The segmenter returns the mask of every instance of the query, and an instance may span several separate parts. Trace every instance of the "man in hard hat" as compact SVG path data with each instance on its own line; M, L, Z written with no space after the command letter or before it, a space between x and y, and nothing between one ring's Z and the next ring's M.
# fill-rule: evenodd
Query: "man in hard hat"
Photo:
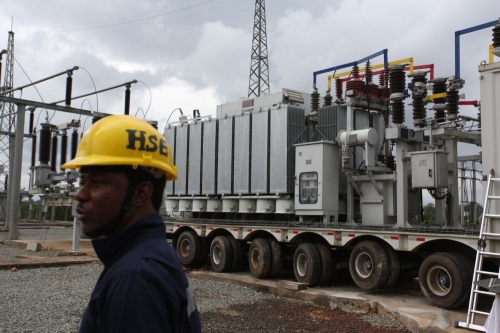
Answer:
M93 125L83 136L74 159L63 165L63 169L80 169L80 188L75 196L77 203L77 218L81 221L83 233L90 237L96 253L105 266L95 287L81 322L80 332L200 332L200 318L185 275L173 249L166 241L164 223L158 212L161 203L166 180L176 180L178 170L173 164L171 150L162 135L148 123L135 117L115 115L106 117Z

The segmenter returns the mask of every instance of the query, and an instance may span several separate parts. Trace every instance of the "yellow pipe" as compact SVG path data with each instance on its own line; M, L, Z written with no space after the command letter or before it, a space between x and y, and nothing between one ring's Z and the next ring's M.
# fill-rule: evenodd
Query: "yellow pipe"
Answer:
M410 57L389 62L387 65L392 66L404 63L409 63L409 73L413 75L414 65L413 57ZM327 90L331 91L331 81L332 79L350 75L352 71L348 71L344 72L328 76L328 83ZM377 69L384 68L384 64L382 63L383 64L379 64L371 66L371 70L375 70ZM359 69L359 72L364 72L365 68L364 67Z
M489 61L488 63L490 64L494 62L494 56L493 51L494 49L493 45L489 45Z
M440 93L426 96L426 101L428 101L441 98L445 98L447 94L445 93L447 92L442 92L444 93Z

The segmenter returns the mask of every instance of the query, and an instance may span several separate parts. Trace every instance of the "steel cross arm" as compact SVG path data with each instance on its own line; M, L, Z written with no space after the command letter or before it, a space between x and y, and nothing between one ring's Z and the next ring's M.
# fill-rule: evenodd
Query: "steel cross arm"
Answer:
M17 134L14 132L0 131L0 135L6 135L14 137ZM33 137L33 134L24 134L24 137L29 138Z
M481 145L481 133L473 133L460 131L456 129L446 128L437 128L435 129L431 129L433 138L434 137L442 138L446 138L455 137L458 142L468 143L472 144ZM430 136L429 128L424 131L424 135Z
M114 89L125 86L137 83L137 80L133 80L128 82L111 87L96 91L71 98L71 100L73 100L85 97L103 92L105 92ZM62 100L50 103L52 105L67 101L64 99Z
M51 79L79 69L79 67L78 66L74 66L73 68L65 70L66 71L61 72L45 78L31 83L26 85L8 90L0 93L0 95L4 95L10 92L11 92L24 89L24 88L32 86L37 84Z
M7 97L3 96L0 96L0 101L8 103L19 104L30 106L37 108L41 108L71 113L79 115L92 116L92 111L63 106L60 106L52 104L48 104L40 102L33 101Z
M498 23L500 22L500 20L497 20L493 21L482 24L472 27L461 30L455 31L455 77L456 79L460 78L460 36L466 34L487 28L493 26Z

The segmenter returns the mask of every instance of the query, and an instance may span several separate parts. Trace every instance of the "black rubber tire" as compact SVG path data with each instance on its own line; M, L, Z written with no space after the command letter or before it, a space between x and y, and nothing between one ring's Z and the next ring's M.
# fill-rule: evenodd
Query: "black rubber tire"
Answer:
M201 250L200 257L197 264L197 267L199 267L210 262L209 258L210 248L211 242L210 244L210 239L206 237L200 237L201 243Z
M381 288L386 283L389 271L389 264L386 252L380 244L372 241L362 241L355 246L352 251L349 260L349 266L350 274L354 282L361 288L367 290L371 290Z
M469 271L464 262L455 255L448 253L441 252L429 255L422 263L419 270L419 282L420 288L425 297L432 303L441 308L446 309L453 309L458 307L464 303L471 289L471 280Z
M252 275L257 278L266 278L269 274L272 263L271 258L271 250L266 240L262 238L257 238L252 241L249 250L248 257L250 270Z
M307 283L308 287L313 287L317 285L320 275L321 267L320 262L320 258L318 252L316 248L313 244L307 243L301 243L296 249L294 255L293 265L294 269L294 274L298 282L303 283Z
M179 237L177 241L176 248L177 256L182 265L189 267L194 267L198 264L200 257L202 248L201 243L200 237L193 231L189 230L190 231L184 231Z
M213 239L210 248L210 258L211 264L213 268L216 272L229 272L232 264L233 256L231 245L227 237L223 236L218 236Z
M464 293L464 294L463 298L459 300L456 304L453 305L454 308L459 307L468 301L470 297L470 293L472 288L472 282L474 274L474 267L475 263L474 260L459 253L453 253L451 254L457 258L457 260L461 260L463 264L466 269L468 275L467 276L464 283L466 284L465 288L468 288L469 292Z
M385 243L381 243L382 246L387 256L389 264L389 270L387 280L381 288L388 288L394 285L398 281L401 269L400 266L400 260L398 255L396 251L390 245Z
M235 239L234 237L228 237L229 242L230 242L233 255L233 259L231 264L230 271L234 272L239 271L241 267L242 257L242 245L240 241Z
M280 244L276 239L272 238L270 238L266 239L271 251L271 267L268 276L268 278L274 278L280 275L283 263L282 262L282 249Z
M318 286L331 286L333 281L334 270L333 263L333 257L332 252L330 247L322 243L315 243L314 245L318 252L320 260L320 273L318 281Z

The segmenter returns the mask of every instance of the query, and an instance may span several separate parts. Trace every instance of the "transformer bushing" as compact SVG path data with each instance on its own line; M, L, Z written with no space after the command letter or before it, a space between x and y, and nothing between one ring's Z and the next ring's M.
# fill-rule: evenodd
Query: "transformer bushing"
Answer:
M67 132L64 130L61 135L61 141L60 160L60 166L61 166L66 163L67 153L67 149L68 139Z
M319 108L320 95L316 87L314 87L313 91L311 94L311 111L313 112L317 112Z
M74 128L71 137L71 159L74 159L76 155L78 144L78 135L77 128Z
M436 121L441 122L445 120L446 98L434 98L434 105L432 109L435 111L435 117ZM432 82L432 89L433 95L447 92L446 91L446 84L447 78L436 78L430 82Z
M403 101L406 97L404 93L406 82L405 84L406 78L404 71L404 65L398 65L390 68L390 72L389 76L391 93L390 97L391 103L391 114L393 123L397 125L404 123L404 106Z
M50 159L51 139L51 130L50 130L52 125L47 123L43 123L45 124L41 124L40 135L39 133L40 138L39 147L39 160L40 164L48 165Z
M424 100L427 94L427 90L426 85L427 83L426 72L415 72L412 76L412 94L413 104L412 102L413 110L413 115L414 125L417 127L424 127L425 125L426 112Z
M333 97L330 92L330 90L327 90L325 95L324 98L324 105L322 106L326 107L331 106L333 103Z
M374 98L378 98L379 94L379 86L372 82L372 72L371 67L369 62L367 62L365 68L365 75L366 83L368 86L368 97L374 99Z
M359 77L359 67L355 64L352 69L352 76L351 80L347 81L346 86L346 96L351 97L358 96L362 95L361 96L365 95L365 84Z
M56 172L57 157L58 141L57 132L53 132L52 141L51 159L51 163L50 168L51 172Z
M500 57L500 19L499 22L494 26L492 36L493 34L493 54L499 57Z
M343 87L342 86L342 79L338 78L336 78L335 81L335 91L336 99L335 103L337 104L341 104L342 102Z
M460 79L455 79L455 77L450 77L447 84L448 88L446 99L446 108L448 119L452 120L457 118L458 112L459 106L458 108L458 103L459 99L458 90L462 88L465 82L464 80Z
M379 93L378 95L380 99L384 102L388 99L390 98L390 89L386 86L388 85L389 73L388 71L384 71L384 73L380 74L379 77L379 88L378 86Z
M390 155L385 156L385 163L387 167L393 170L394 170L395 166L395 156L390 153L388 154Z

